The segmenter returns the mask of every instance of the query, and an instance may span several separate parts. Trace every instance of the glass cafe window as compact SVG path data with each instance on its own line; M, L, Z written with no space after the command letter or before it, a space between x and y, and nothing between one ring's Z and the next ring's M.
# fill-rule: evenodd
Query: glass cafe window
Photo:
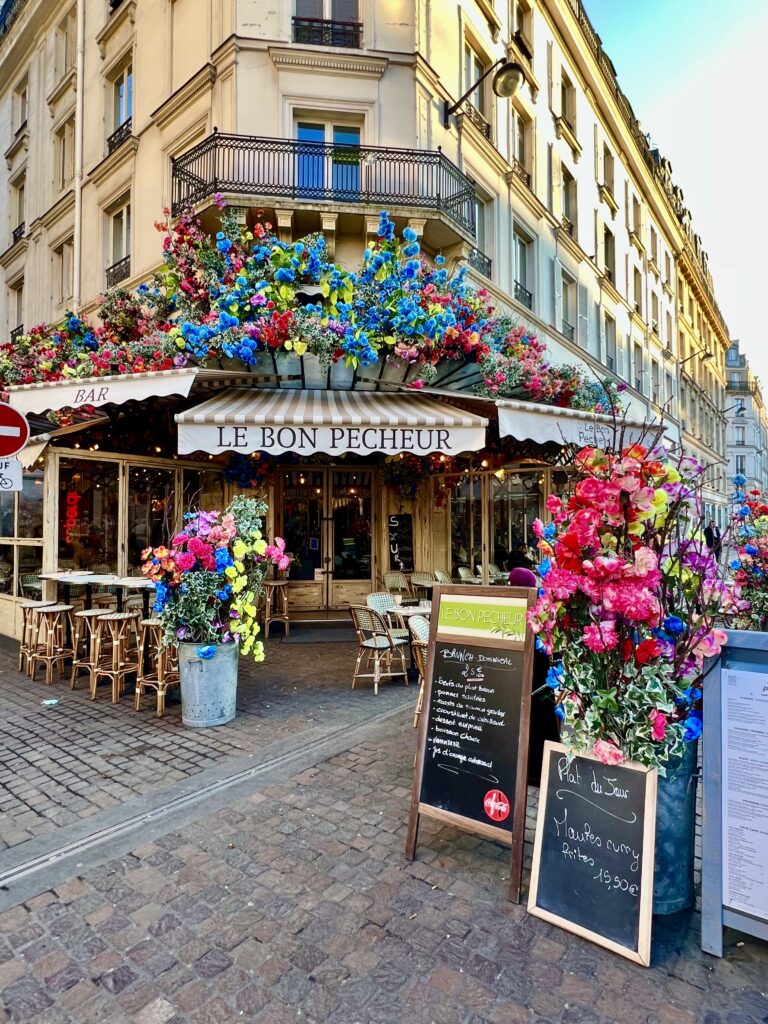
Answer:
M42 564L43 504L43 470L27 470L23 476L22 492L17 493L1 491L0 494L0 553L0 595L40 598L42 585L39 576Z
M482 480L478 474L463 474L452 488L451 495L451 575L457 577L459 567L469 567L474 574L476 566L482 566Z
M322 471L308 469L287 471L283 476L282 509L283 522L282 529L286 545L286 551L293 559L288 577L293 580L315 580L315 570L323 568L324 553L322 549L323 541L324 499L324 475Z
M206 511L216 511L224 508L224 477L220 470L209 470L183 469L183 503L182 514L191 509L200 509Z
M533 520L541 515L541 482L538 472L517 472L501 469L491 476L492 528L491 545L492 561L501 569L522 564L521 557L535 563L535 540L532 529Z
M127 559L129 571L140 567L142 551L149 547L156 547L167 542L174 535L176 523L174 501L174 487L175 473L173 469L133 466L129 468L128 483L128 522Z
M115 572L117 567L119 488L118 464L85 460L61 461L59 477L58 568L87 568L92 571Z
M372 489L370 472L356 472L334 471L332 475L333 570L333 579L338 580L362 580L371 578L371 543Z

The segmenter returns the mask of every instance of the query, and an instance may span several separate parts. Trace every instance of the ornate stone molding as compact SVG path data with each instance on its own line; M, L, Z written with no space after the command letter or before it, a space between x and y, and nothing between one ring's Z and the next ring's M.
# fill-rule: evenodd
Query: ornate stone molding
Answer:
M288 50L270 47L268 52L273 64L278 68L314 73L319 72L328 72L353 77L365 77L381 79L389 63L388 59L358 54L330 53L317 49Z
M162 129L199 96L206 91L210 91L217 77L217 68L209 62L198 72L178 89L159 107L150 116L151 121Z
M92 169L88 176L88 180L99 186L108 178L126 165L133 162L138 148L139 142L138 138L132 136L122 144Z
M124 0L117 9L115 13L110 14L104 26L95 37L102 60L106 57L107 47L110 41L123 26L127 26L128 33L132 33L136 14L136 5L135 0Z

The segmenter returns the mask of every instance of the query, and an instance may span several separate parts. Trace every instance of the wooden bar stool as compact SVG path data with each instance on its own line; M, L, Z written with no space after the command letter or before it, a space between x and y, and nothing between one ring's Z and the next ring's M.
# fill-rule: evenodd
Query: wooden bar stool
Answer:
M271 621L283 622L286 637L290 635L290 623L288 599L288 589L287 580L264 580L262 584L264 591L264 639L268 638Z
M76 687L79 672L84 669L89 673L89 687L93 682L93 673L97 664L96 649L96 628L98 618L106 613L101 608L92 608L78 611L74 613L74 636L73 645L74 655L72 664L71 683L72 690ZM108 653L106 648L103 652L104 656Z
M47 686L53 683L53 665L58 661L60 677L64 675L64 661L74 656L74 652L67 638L72 636L71 613L74 607L70 604L51 604L37 607L34 612L34 616L37 621L37 632L30 658L30 677L34 679L39 661L44 664L46 669L45 680Z
M97 617L96 622L95 655L95 666L91 676L90 699L95 700L99 679L104 675L112 681L112 703L119 703L121 693L127 676L138 673L138 623L141 615L136 612L107 612ZM111 650L106 649L111 643Z
M170 687L179 685L179 678L176 648L162 646L164 630L160 619L143 619L140 624L140 635L138 659L139 670L137 676L135 696L135 710L139 711L142 697L146 689L154 690L156 694L156 717L163 717L165 709L165 695Z
M55 604L55 601L36 600L29 600L21 604L22 614L22 627L18 661L18 672L26 671L29 675L31 653L37 643L38 624L35 613L38 608Z

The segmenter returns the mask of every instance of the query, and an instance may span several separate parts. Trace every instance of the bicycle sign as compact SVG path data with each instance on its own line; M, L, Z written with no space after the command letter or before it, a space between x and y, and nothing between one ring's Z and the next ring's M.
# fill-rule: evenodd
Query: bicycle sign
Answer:
M22 486L23 468L21 462L17 459L6 459L0 458L0 491L22 491Z

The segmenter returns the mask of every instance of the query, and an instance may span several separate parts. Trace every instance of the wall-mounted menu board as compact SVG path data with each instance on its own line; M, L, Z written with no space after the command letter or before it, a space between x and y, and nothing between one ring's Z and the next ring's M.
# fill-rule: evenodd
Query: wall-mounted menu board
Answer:
M528 908L529 912L648 967L650 960L657 779L656 771L631 762L609 767L591 756L569 757L565 747L548 741L545 746Z
M389 569L404 572L412 572L414 568L414 559L413 522L412 515L408 513L394 514L387 516L389 543Z
M470 832L511 845L512 861L509 892L511 899L519 900L527 779L528 732L534 637L526 625L526 613L535 600L535 591L521 588L440 587L433 590L429 659L420 727L406 853L409 860L415 856L419 816L423 815L450 823Z

